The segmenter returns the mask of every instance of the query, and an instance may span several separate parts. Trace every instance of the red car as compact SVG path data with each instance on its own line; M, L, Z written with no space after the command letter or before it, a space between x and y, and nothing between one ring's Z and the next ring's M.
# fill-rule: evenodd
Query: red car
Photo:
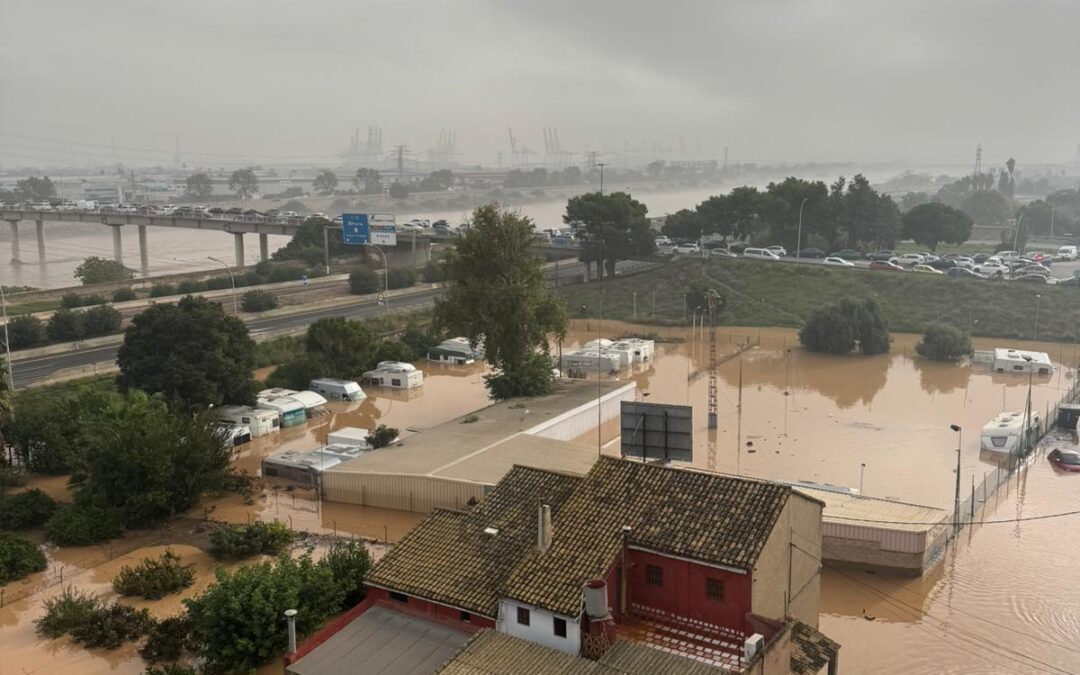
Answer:
M1049 461L1057 468L1063 471L1074 472L1080 472L1080 453L1075 450L1058 448L1051 451L1048 455Z
M892 271L905 271L903 267L895 263L887 261L876 260L870 262L867 268L871 270Z

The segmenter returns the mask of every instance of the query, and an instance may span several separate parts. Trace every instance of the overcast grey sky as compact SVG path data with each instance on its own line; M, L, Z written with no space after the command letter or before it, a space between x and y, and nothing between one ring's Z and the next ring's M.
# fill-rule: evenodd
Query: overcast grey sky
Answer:
M443 128L455 129L465 160L493 165L497 150L508 154L507 126L534 149L543 150L542 126L558 127L563 146L575 150L653 141L704 148L717 156L729 145L733 157L766 161L905 159L968 162L981 141L989 164L1013 155L1025 163L1071 161L1080 142L1080 0L570 0L306 0L0 0L0 163L9 166L32 160L108 161L115 143L118 159L170 162L176 135L190 162L213 166L292 156L332 166L356 126L381 125L386 145L405 143L423 156Z

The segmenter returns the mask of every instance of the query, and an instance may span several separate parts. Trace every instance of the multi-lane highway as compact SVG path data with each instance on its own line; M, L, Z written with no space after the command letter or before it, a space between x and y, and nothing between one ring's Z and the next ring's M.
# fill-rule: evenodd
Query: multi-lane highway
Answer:
M59 371L115 361L119 345L115 344L81 349L50 355L25 359L13 358L12 365L15 387L23 388L50 377ZM368 296L353 303L324 307L316 307L291 314L265 318L255 318L246 323L252 335L275 333L304 327L322 318L338 316L354 319L373 317L386 310L377 300ZM429 288L391 297L390 308L395 311L405 309L416 310L432 304L445 291L440 288ZM583 264L575 261L560 264L558 272L560 279L583 274ZM639 261L623 261L618 264L617 270L621 273L637 270L653 264ZM555 279L555 267L548 267L547 272L550 279Z

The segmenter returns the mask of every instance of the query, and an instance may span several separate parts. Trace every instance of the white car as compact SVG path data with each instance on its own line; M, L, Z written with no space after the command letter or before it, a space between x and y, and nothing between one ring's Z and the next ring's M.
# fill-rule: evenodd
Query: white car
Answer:
M930 252L925 251L919 253L923 258L923 262L926 263L934 262L940 260L940 257L935 255Z
M917 253L905 253L889 259L889 262L903 266L912 266L925 263L926 261L925 257L921 254Z
M700 249L697 244L689 243L675 245L672 249L672 253L683 255L693 255L700 254Z
M960 256L954 259L957 266L962 268L972 270L975 266L975 262L971 257Z
M832 256L824 258L823 264L831 266L837 266L850 268L854 268L856 264L839 257Z
M743 257L745 258L777 261L781 258L775 253L767 249L759 248L746 248L743 252Z
M656 246L670 246L673 242L666 236L657 236L654 241Z
M991 277L1008 275L1010 271L1008 267L995 261L988 260L980 264L975 266L973 271L988 277Z
M994 256L1000 260L1004 261L1012 259L1021 257L1017 251L1009 250L1011 251L1003 251L999 252Z
M1078 247L1073 245L1060 246L1056 256L1057 260L1064 261L1073 261L1078 259Z
M765 248L780 257L787 256L787 250L783 246L777 245L773 245Z

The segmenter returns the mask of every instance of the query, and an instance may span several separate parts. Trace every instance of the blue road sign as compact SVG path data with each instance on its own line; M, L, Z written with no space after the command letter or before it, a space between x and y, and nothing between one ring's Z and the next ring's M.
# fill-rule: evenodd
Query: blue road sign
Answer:
M343 236L343 240L345 244L359 245L365 245L370 243L370 231L368 214L342 214Z

